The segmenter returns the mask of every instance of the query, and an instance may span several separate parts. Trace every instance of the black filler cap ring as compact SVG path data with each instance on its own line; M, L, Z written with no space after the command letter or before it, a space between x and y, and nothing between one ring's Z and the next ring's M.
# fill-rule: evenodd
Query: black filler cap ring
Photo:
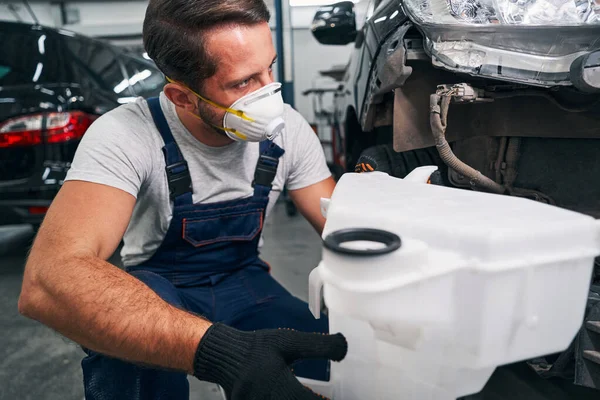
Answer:
M360 256L371 256L388 254L395 251L401 247L401 240L399 236L393 233L383 230L367 228L350 228L336 231L328 235L324 240L324 247L336 253ZM344 243L354 241L367 241L385 244L386 246L382 248L372 249L354 249L340 246Z

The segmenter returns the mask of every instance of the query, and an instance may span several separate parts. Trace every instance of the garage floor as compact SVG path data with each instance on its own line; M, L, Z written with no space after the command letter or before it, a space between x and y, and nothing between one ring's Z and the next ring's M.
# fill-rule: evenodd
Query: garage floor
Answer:
M0 228L0 330L2 337L0 348L0 400L80 400L84 399L81 380L80 362L83 354L78 346L39 324L18 315L17 307L27 243L32 234L28 227L13 228ZM273 275L294 294L306 300L308 290L307 283L308 272L318 264L321 256L319 238L301 216L291 218L286 215L284 204L278 204L270 221L266 223L264 257L273 267ZM561 381L543 381L524 364L515 364L497 370L482 393L472 397L468 400L575 400L599 399L600 392L580 388ZM191 400L220 400L216 386L190 379L192 390Z

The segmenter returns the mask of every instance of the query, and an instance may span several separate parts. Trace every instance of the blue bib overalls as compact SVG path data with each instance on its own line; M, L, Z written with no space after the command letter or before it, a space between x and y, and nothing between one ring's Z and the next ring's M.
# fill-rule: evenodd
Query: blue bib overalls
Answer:
M221 322L241 330L253 330L273 328L289 328L303 331L328 333L327 319L315 320L306 303L293 296L270 276L268 265L259 258L258 246L271 187L283 149L270 141L260 142L260 155L253 182L254 194L248 198L207 204L193 204L191 180L187 164L173 137L163 113L158 98L147 100L153 117L165 143L163 150L171 199L174 203L172 220L162 244L151 258L142 265L128 268L128 272L142 281L166 301L175 306L203 316L213 322ZM86 349L87 356L82 362L86 400L139 399L159 399L188 400L189 388L186 374L149 368L106 357ZM300 377L322 380L329 380L329 362L325 360L299 361L294 367L295 374Z

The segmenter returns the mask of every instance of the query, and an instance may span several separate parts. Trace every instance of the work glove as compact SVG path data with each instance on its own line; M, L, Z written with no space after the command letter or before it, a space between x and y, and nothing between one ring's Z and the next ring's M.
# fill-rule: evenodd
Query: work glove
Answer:
M335 361L341 361L347 354L347 342L342 334L331 335L316 333L307 333L286 329L260 330L251 332L241 331L222 324L216 323L209 328L203 337L196 352L194 366L194 376L200 380L216 383L223 388L229 400L311 400L324 398L302 385L295 377L290 367L294 361L307 358L325 358Z

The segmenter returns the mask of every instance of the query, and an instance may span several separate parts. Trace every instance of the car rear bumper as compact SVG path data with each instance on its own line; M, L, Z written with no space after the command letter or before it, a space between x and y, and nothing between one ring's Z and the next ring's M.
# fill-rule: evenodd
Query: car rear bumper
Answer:
M0 181L0 225L17 224L31 224L36 225L40 224L44 217L48 208L56 195L62 186L68 169L68 164L55 162L54 163L46 162L40 168L35 170L31 176L25 179L9 181Z
M27 224L38 225L41 223L52 200L0 200L0 225Z
M39 225L45 216L47 210L56 195L60 189L60 185L31 186L23 185L19 185L11 187L0 187L0 225L25 224Z

